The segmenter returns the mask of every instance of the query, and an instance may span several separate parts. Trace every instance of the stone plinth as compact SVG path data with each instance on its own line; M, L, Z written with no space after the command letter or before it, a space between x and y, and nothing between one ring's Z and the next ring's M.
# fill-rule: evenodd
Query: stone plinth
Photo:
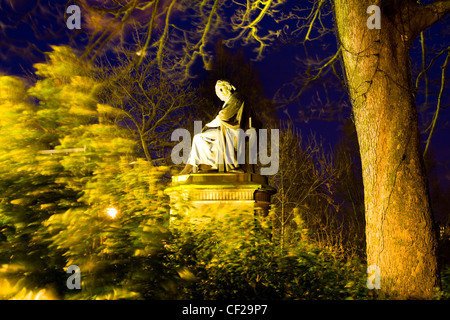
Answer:
M271 195L275 193L275 189L269 186L267 182L267 177L251 173L212 173L208 174L195 174L172 176L172 185L164 191L170 197L171 205L171 215L180 214L185 214L190 216L194 220L198 219L202 220L206 217L214 217L219 218L223 213L230 214L234 210L239 214L246 212L251 215L258 214L266 215L269 209ZM187 206L182 205L186 202Z

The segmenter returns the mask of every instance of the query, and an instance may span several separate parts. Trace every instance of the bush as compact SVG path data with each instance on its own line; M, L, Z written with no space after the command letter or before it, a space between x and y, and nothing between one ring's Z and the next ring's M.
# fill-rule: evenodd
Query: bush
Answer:
M367 297L365 265L357 259L346 261L329 250L321 248L307 240L306 230L299 228L293 238L298 240L282 247L272 235L271 217L255 217L247 212L224 209L219 218L210 218L202 222L192 222L188 216L169 223L169 207L167 197L163 195L165 168L152 167L147 161L138 161L133 165L121 160L114 171L108 171L108 179L95 179L97 184L85 190L78 207L69 208L65 213L54 214L43 223L39 229L37 240L45 241L49 254L41 259L48 263L45 274L50 284L58 282L59 297L65 299L278 299L363 299ZM63 287L68 276L60 267L76 264L81 268L82 290L69 290ZM27 268L28 279L40 279L35 283L28 281L26 287L34 293L47 286L38 270ZM113 219L104 212L108 199L116 203L119 213ZM18 296L9 292L8 297ZM100 196L103 202L95 201ZM54 275L55 270L61 271Z
M168 262L164 264L170 269L174 269L178 272L180 279L177 283L179 292L178 299L332 299L365 298L367 291L365 287L365 267L359 260L345 261L338 258L332 253L304 241L300 241L286 250L280 251L280 246L271 239L271 225L267 218L249 219L247 214L232 212L219 220L214 219L206 225L188 226L181 224L172 231L173 240L170 246L171 253L166 256ZM305 231L297 230L298 234Z

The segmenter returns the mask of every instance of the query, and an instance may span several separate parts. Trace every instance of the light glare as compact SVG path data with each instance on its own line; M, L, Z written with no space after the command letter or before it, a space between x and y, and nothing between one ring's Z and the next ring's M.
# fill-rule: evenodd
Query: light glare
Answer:
M113 219L115 218L118 213L118 210L114 207L110 207L106 209L106 212L109 217Z

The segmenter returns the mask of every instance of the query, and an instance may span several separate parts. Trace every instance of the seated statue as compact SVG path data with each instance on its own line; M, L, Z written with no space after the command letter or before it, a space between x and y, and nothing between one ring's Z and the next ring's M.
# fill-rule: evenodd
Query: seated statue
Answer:
M229 172L236 173L245 172L241 162L237 160L235 156L239 147L237 144L243 141L242 136L248 129L252 128L252 118L251 109L246 104L244 98L231 83L225 80L218 80L215 87L216 94L224 104L218 114L211 122L207 123L201 133L194 135L191 151L186 166L179 174L183 174L213 172Z

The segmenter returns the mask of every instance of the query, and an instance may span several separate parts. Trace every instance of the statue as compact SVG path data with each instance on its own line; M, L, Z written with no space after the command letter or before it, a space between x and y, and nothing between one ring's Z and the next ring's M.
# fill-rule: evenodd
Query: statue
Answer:
M223 101L223 106L214 119L205 125L201 131L194 136L190 153L186 160L186 166L179 174L172 177L172 185L163 191L170 197L171 207L171 222L188 214L190 220L194 225L207 224L211 217L222 218L223 209L234 214L253 220L256 215L267 215L270 208L271 196L277 191L268 184L268 179L265 175L271 174L278 169L278 129L271 136L271 157L267 153L267 130L260 130L260 125L253 116L251 108L245 100L244 96L228 81L218 80L215 86L215 91L219 99ZM257 162L257 145L259 146L260 160L261 165L271 164L270 167L261 167L261 174L255 173L254 166ZM192 201L192 206L184 206L180 199ZM216 172L216 174L194 174Z
M195 135L193 139L192 148L186 166L180 173L181 175L199 172L200 173L217 172L245 173L242 163L238 163L235 156L238 145L242 141L242 136L248 129L252 128L252 115L251 108L247 106L243 95L236 91L236 89L229 81L223 80L217 80L215 88L216 93L220 100L224 102L222 108L214 119L204 126L201 133Z

